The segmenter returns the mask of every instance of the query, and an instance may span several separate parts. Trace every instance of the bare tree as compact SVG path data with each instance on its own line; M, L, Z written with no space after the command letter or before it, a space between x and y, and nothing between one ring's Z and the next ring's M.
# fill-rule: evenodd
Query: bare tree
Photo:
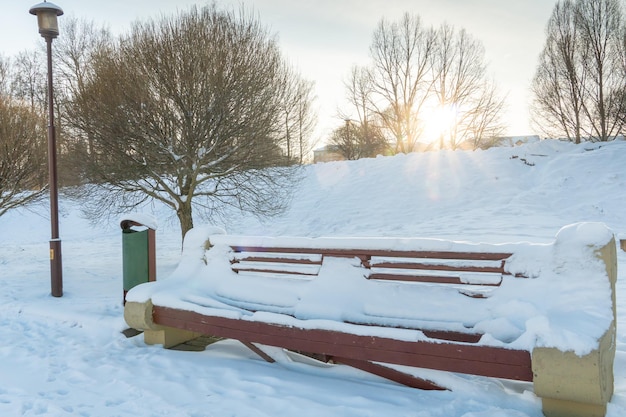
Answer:
M584 91L585 97L583 108L590 125L589 135L601 141L612 140L621 131L622 125L621 121L612 116L623 104L622 100L613 101L619 98L615 93L623 90L626 85L626 80L620 72L617 64L620 55L617 49L623 22L623 12L622 3L618 0L579 0L577 6L576 23L580 30L584 46L583 53L583 64L590 75Z
M311 139L311 135L315 127L317 119L312 106L315 99L313 92L314 83L303 79L291 69L285 72L284 86L286 87L285 98L282 103L284 145L288 160L302 164L306 155L312 150Z
M346 119L344 127L343 125L333 131L329 140L329 144L333 147L333 151L335 151L347 160L355 160L359 159L358 139L350 125L350 119Z
M45 60L40 50L33 50L20 52L13 61L11 66L12 70L11 79L11 96L28 104L32 111L38 110L44 112L47 106L47 90Z
M467 140L478 143L486 137L492 137L503 131L500 119L504 99L498 96L497 87L493 81L487 81L484 48L480 42L474 39L463 29L458 31L448 24L443 24L436 33L436 44L432 55L433 91L438 111L448 114L447 126L443 126L440 132L439 142L440 148L449 147L454 149Z
M79 95L84 89L86 85L94 76L94 69L92 63L97 56L106 54L111 47L113 41L110 31L105 27L98 27L93 21L81 20L72 16L62 19L62 35L55 42L55 47L53 51L53 56L55 67L58 94L63 93L69 98Z
M313 108L313 104L316 98L313 94L314 83L306 80L300 80L297 90L299 99L296 103L296 129L298 149L298 163L303 165L306 155L310 155L315 145L315 141L311 137L317 123L317 115Z
M45 144L42 140L45 136L46 129L45 122L38 113L31 111L29 107L18 103L13 103L5 96L0 98L0 217L9 210L24 204L40 196L45 189L45 183L41 182L46 170L45 163Z
M380 154L386 154L389 149L389 144L382 131L379 126L371 123L367 125L349 119L345 119L345 125L334 130L330 138L330 145L333 145L338 153L348 160L355 160L368 157L374 157Z
M621 61L623 44L620 40L623 26L623 9L619 0L564 0L556 4L546 30L547 38L532 85L534 95L533 120L549 136L564 136L578 143L584 135L591 140L608 141L621 132L625 122L616 115L624 112L626 103L622 98L626 83Z
M112 46L112 37L108 29L104 27L98 27L93 21L81 20L70 16L62 20L62 34L55 43L53 50L55 77L55 101L58 117L57 128L59 163L59 182L63 185L76 185L82 183L85 179L86 161L94 157L94 149L93 136L90 132L75 128L69 121L67 108L72 99L84 93L87 86L95 76L93 63L103 56L107 55Z
M613 101L616 105L610 110L612 115L621 121L622 126L626 126L626 86L620 91L619 90L614 93L615 97ZM618 67L620 70L623 77L626 78L626 19L624 19L620 32L618 43L618 49L619 53L618 60Z
M0 55L0 97L10 97L10 60Z
M114 202L115 208L127 209L147 199L155 199L171 207L179 219L183 236L193 225L192 207L210 216L217 215L224 204L263 215L279 213L288 200L284 198L293 182L292 169L276 167L288 162L281 149L282 109L288 88L284 83L287 67L275 42L257 20L245 14L220 10L214 5L199 9L194 7L173 17L165 17L160 20L136 23L128 36L123 36L107 55L98 57L94 63L94 77L74 101L70 116L75 126L93 135L95 157L89 166L88 175L110 191L100 203Z
M576 23L576 9L573 1L567 0L556 4L546 30L547 40L541 55L539 65L531 87L533 93L535 97L533 107L533 120L547 136L556 137L563 135L573 139L576 143L580 143L583 130L583 88L587 79L585 66L581 65L580 53L583 48Z
M361 124L367 123L368 120L372 118L374 113L371 104L373 93L372 85L370 81L371 77L368 68L363 67L353 66L350 74L344 84L347 99L356 112L357 118ZM347 114L339 114L344 120L349 118Z
M432 62L430 58L435 44L435 33L432 29L424 27L419 16L406 13L398 22L390 23L383 18L374 33L370 53L372 60L372 66L370 70L371 108L380 117L384 124L391 132L396 144L396 152L412 152L420 135L419 114L427 98L432 85L430 74Z
M354 66L348 79L344 84L347 92L347 98L356 112L357 118L356 127L350 130L348 124L343 132L341 127L334 132L331 140L334 144L355 142L359 149L357 153L360 157L369 157L387 153L390 147L389 142L384 133L382 127L383 123L372 105L373 93L370 74L367 68ZM347 121L351 121L349 114L340 114L341 118ZM347 159L351 158L344 154Z
M505 127L501 120L501 116L505 103L505 98L499 95L495 82L487 80L482 82L479 89L480 94L473 98L471 106L473 110L466 114L466 119L463 123L465 140L471 144L474 150L481 148L485 149L493 146L504 133Z

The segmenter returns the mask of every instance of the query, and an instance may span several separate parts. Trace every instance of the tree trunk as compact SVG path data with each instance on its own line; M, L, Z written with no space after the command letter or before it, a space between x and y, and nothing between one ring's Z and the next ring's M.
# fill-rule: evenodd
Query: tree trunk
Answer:
M193 228L193 223L191 201L180 202L179 208L177 210L177 214L181 227L181 232L183 241L186 234L189 230Z

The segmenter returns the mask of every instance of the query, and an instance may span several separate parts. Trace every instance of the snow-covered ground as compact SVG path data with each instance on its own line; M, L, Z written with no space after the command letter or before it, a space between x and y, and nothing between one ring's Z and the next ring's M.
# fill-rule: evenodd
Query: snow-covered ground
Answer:
M126 327L122 317L121 236L118 223L94 225L81 217L80 207L65 198L61 200L61 237L63 241L64 297L51 298L48 253L49 225L47 204L11 211L0 219L0 414L4 416L294 416L541 417L541 405L528 384L449 374L444 376L453 391L421 391L401 386L344 366L318 367L295 362L275 351L279 362L269 365L234 341L219 342L201 353L164 350L158 346L145 346L141 337L127 339L120 331ZM550 140L524 146L473 152L439 152L306 166L306 175L287 213L277 218L260 222L251 216L232 215L230 221L218 225L232 234L271 236L431 237L490 243L520 242L550 242L563 225L583 221L602 221L619 236L626 237L626 142L575 145ZM617 354L615 364L615 393L608 409L608 417L626 416L626 271L626 252L619 251ZM166 279L179 263L181 246L179 228L169 214L155 206L153 214L158 218L157 245L158 279Z

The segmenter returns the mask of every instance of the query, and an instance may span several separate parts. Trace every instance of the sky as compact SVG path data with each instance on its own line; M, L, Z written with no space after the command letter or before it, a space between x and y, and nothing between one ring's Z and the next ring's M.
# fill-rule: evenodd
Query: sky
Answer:
M446 21L457 29L464 28L485 46L489 75L493 76L507 100L504 116L508 135L526 135L535 133L530 125L529 114L530 95L529 88L545 38L544 29L556 0L528 0L515 2L496 0L305 0L301 1L281 0L218 0L217 5L238 7L242 4L257 13L261 22L273 33L277 35L284 54L305 78L315 82L319 120L316 136L322 139L343 123L338 111L351 112L346 104L344 83L353 65L365 65L368 61L368 51L374 30L381 19L397 20L406 12L420 15L425 23L436 27ZM128 30L133 21L171 14L195 4L201 6L208 2L193 0L115 0L101 1L79 0L61 0L53 2L62 8L67 15L83 18L109 27L116 35ZM11 0L4 3L0 21L3 36L0 40L0 55L11 56L25 49L32 49L44 43L37 33L36 19L27 12L37 1Z
M262 309L290 308L289 303L298 302L298 314L315 313L331 319L344 312L373 320L383 315L393 320L430 317L439 327L461 322L490 333L481 342L521 347L533 341L525 336L536 334L539 343L586 349L612 318L609 285L592 260L593 246L606 242L606 226L626 240L626 214L623 191L626 186L626 141L576 144L545 139L519 147L499 147L476 151L438 151L306 165L299 185L286 212L267 220L224 207L231 220L215 220L209 225L198 216L181 255L180 231L173 211L161 203L148 203L138 211L156 216L157 285L173 285L166 298L179 305L184 298L191 310L203 309L215 302L211 294L218 293L223 306L233 307L234 303L267 301ZM94 223L83 216L78 201L60 195L60 226L63 249L64 296L50 297L49 225L47 200L0 215L0 371L0 416L111 417L543 417L540 402L528 383L425 370L405 370L445 386L450 391L425 391L404 387L343 365L300 363L278 348L260 347L277 361L269 364L234 341L221 341L202 352L182 352L144 344L143 336L123 337L121 229L117 220ZM294 236L331 238L336 245L354 244L393 248L423 246L461 250L473 241L472 250L515 251L507 270L533 276L529 280L506 275L487 300L464 297L454 287L437 290L412 285L392 294L359 277L338 258L325 260L324 273L308 280L275 279L254 281L242 274L232 281L208 275L214 266L212 255L203 259L204 240L217 226L234 235L277 236L283 241L297 242ZM614 392L605 417L626 417L626 252L619 249L616 287L617 321ZM390 335L424 337L414 330L388 329ZM288 315L267 313L266 320L291 320ZM131 297L138 297L151 286L131 290ZM465 308L481 302L489 303L490 308ZM308 325L323 325L328 320L310 320ZM219 254L221 238L212 239ZM379 331L374 325L362 332ZM221 285L212 293L213 282Z

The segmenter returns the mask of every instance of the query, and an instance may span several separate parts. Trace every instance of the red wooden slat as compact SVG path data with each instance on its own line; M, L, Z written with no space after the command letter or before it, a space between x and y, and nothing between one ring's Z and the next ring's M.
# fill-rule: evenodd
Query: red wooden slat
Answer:
M477 282L479 283L467 282L462 281L460 277L456 276L423 275L410 275L386 273L373 273L369 275L368 279L401 281L412 282L422 282L429 283L450 284L471 285L488 286L501 286L502 279L497 283Z
M276 269L276 270L264 268L246 267L239 267L234 265L230 268L236 272L245 272L266 273L283 274L296 275L311 276L315 276L318 274L313 272L309 273L309 272L296 271L280 270Z
M468 343L477 343L481 338L484 334L476 333L468 333L453 331L449 331L431 330L413 327L408 327L394 326L394 328L414 330L418 330L422 332L426 336L432 339L437 339L441 340ZM374 327L375 325L359 323L351 321L346 321L346 323L351 324L365 326L370 326Z
M404 263L384 262L380 262L373 265L368 264L363 266L370 268L402 269L411 270L432 270L451 271L466 272L489 273L504 273L503 267L485 266L463 265L435 264L402 262Z
M245 246L233 245L230 247L236 252L257 252L315 254L321 254L325 256L332 256L343 257L350 256L367 258L372 256L389 257L439 259L474 260L478 260L495 261L504 260L510 257L513 253L465 252L443 251L411 251L368 249L343 249L321 248L303 248L281 247Z
M240 258L231 260L231 264L243 262L275 263L297 264L312 265L321 265L322 262L308 259L296 259L292 258L272 257L246 256Z
M530 353L526 351L519 351L493 347L470 345L455 343L433 343L425 341L405 341L373 336L362 336L333 331L314 329L304 329L259 322L254 322L203 315L193 312L154 306L153 313L154 322L161 325L184 329L206 334L297 350L350 358L357 360L381 362L478 375L526 381L532 381Z
M465 333L448 331L426 330L421 330L427 337L435 339L452 341L470 343L476 343L480 341L482 334L472 333Z
M368 279L379 280L392 280L396 281L419 282L437 283L446 284L462 284L460 277L456 276L444 276L422 275L406 275L386 273L373 273L368 276Z

